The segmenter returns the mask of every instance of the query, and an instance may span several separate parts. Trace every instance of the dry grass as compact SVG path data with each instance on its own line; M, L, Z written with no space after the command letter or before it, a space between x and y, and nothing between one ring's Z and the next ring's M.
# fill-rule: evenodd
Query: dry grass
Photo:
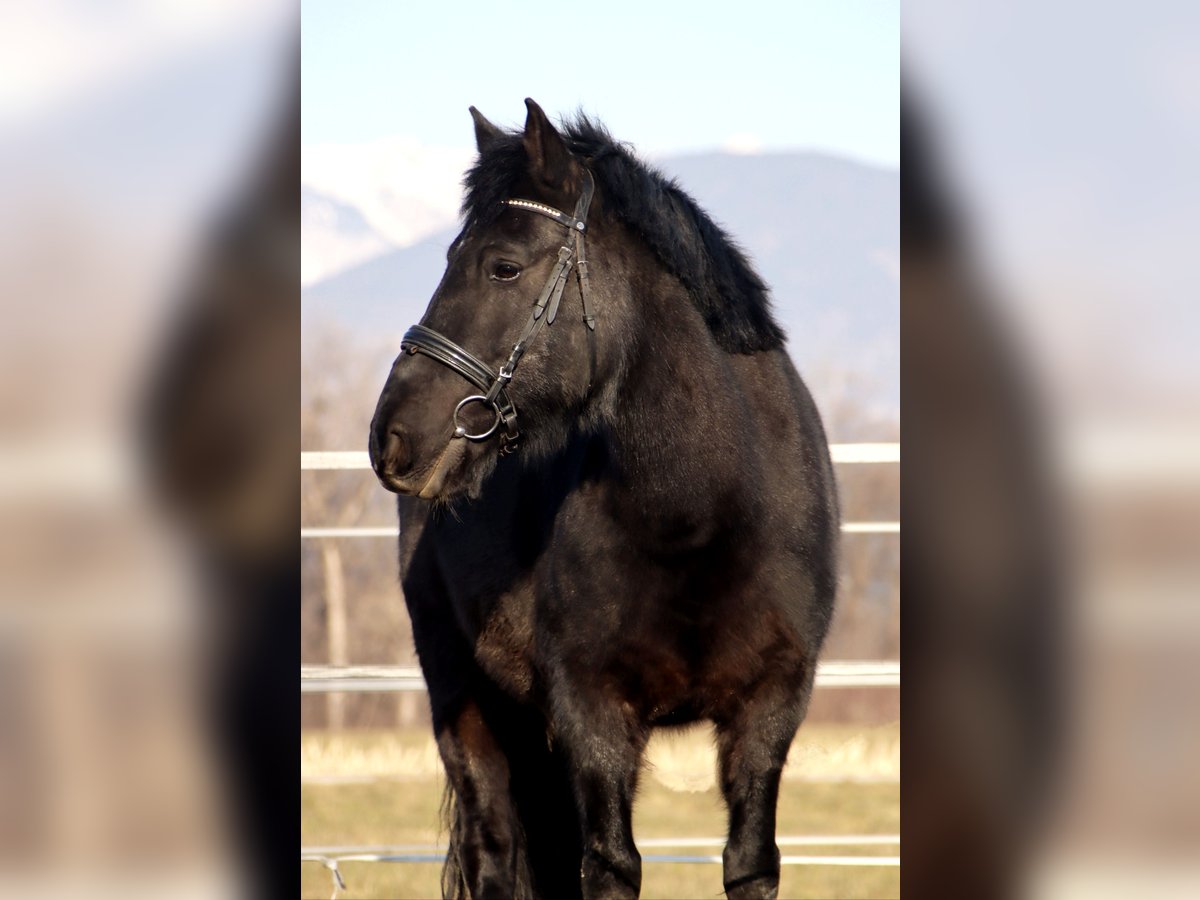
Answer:
M310 732L301 737L301 779L306 782L433 778L440 775L441 766L432 737L426 730L410 731L362 731L337 734ZM900 775L900 735L898 723L868 728L852 726L809 725L802 728L793 745L784 777L788 780L821 781L897 781ZM673 791L706 791L715 787L715 756L710 729L701 727L659 731L653 735L647 754L647 775Z
M423 732L373 732L336 735L309 733L302 738L301 841L303 846L426 844L444 843L437 821L443 778L432 740ZM865 730L842 726L805 726L794 747L780 796L778 834L896 834L899 830L899 727L895 725ZM726 826L723 804L713 785L714 758L709 734L703 728L655 735L635 810L636 838L722 835ZM785 867L780 897L865 898L899 897L899 870L893 867L801 867ZM348 887L338 898L388 898L437 897L439 864L396 864L365 862L341 864ZM645 864L642 896L646 898L723 897L720 865ZM330 897L330 876L318 863L301 863L304 897ZM784 853L894 855L895 847L839 848L786 848ZM719 854L719 847L687 853Z
M438 777L441 773L441 764L432 734L426 729L416 731L350 731L342 733L310 732L303 735L301 741L301 782L343 779L418 779Z

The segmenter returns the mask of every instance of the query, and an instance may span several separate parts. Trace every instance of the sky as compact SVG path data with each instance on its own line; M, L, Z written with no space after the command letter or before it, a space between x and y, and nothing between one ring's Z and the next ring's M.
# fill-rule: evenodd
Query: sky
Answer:
M899 5L897 0L821 0L817 2L659 2L611 0L602 4L375 2L364 0L305 0L302 7L302 144L361 143L405 135L431 145L471 148L474 138L467 108L474 104L498 125L519 126L524 120L523 98L530 95L554 117L580 108L600 118L617 138L633 142L643 153L661 155L724 149L745 152L816 150L893 168L899 165Z

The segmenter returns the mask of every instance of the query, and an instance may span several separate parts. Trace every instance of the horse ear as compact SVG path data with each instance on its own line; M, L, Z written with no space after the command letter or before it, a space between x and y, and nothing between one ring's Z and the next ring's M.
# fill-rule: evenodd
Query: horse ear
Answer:
M498 138L502 136L503 132L474 107L470 105L469 110L474 122L475 137L478 151L482 153Z
M530 98L526 98L527 114L523 142L530 164L530 171L535 179L552 189L566 189L574 179L578 167L561 135L557 132L540 106Z

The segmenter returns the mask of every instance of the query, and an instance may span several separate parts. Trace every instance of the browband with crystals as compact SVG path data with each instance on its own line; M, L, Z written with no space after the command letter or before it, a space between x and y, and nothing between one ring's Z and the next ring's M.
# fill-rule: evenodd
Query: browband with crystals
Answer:
M582 232L586 231L586 224L584 220L564 213L550 206L534 201L522 199L510 199L503 201L506 205L521 208L540 213L557 221L566 227Z

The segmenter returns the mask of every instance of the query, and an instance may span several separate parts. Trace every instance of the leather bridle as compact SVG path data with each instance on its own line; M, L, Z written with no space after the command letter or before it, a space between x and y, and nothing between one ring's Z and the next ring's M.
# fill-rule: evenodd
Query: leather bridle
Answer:
M588 394L591 388L596 366L595 323L589 304L589 280L585 250L586 220L594 189L591 173L584 168L582 191L571 216L537 201L510 198L504 202L507 206L531 211L553 219L567 229L567 236L552 270L536 300L528 322L513 346L505 363L495 372L474 355L441 333L420 324L412 326L402 338L401 349L411 355L421 353L455 371L483 393L468 395L455 406L452 419L454 427L452 438L478 442L486 441L503 428L499 454L506 455L517 449L520 433L517 427L517 409L508 393L508 386L524 353L543 326L554 323L572 265L576 270L582 307L582 317L589 346ZM480 403L492 410L494 418L489 428L479 433L470 433L459 420L462 409L472 403Z

